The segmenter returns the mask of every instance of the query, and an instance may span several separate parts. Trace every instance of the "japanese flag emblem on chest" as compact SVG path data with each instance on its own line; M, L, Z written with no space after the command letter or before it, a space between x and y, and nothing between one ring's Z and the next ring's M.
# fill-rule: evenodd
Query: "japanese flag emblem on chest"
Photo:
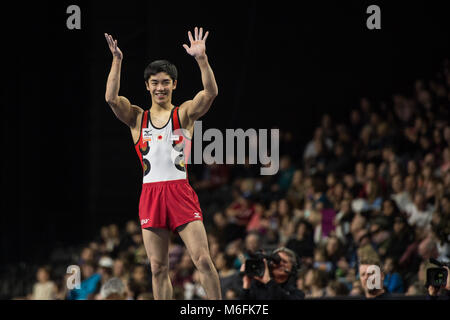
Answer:
M143 142L150 142L153 140L163 140L163 136L164 137L162 133L154 135L153 137L153 130L150 128L143 128L142 130L142 134ZM170 140L173 141L178 141L180 137L179 135L173 135L173 134L170 136Z

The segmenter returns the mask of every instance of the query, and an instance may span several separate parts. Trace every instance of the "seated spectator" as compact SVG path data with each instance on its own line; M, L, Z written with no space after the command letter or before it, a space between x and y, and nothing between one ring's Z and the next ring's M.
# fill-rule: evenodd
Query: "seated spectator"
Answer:
M141 231L137 232L136 232L132 235L133 245L134 250L132 251L133 255L133 263L138 264L147 264L148 262L147 254L145 248Z
M385 274L381 268L380 263L378 257L371 255L366 255L361 258L359 265L359 271L361 286L363 289L366 299L388 299L391 297L390 295L384 286L384 282ZM380 273L380 282L377 282L377 280L371 278L374 274L375 271L370 271L369 266L378 266Z
M417 282L412 283L408 288L405 294L405 296L420 296L425 297L427 293L427 291L425 287L421 282L417 281Z
M429 227L432 218L432 214L434 210L434 206L427 206L425 202L425 198L423 193L421 191L417 191L414 195L414 202L410 204L405 207L405 211L408 217L408 222L411 226L415 226L423 228L424 227Z
M228 183L230 176L229 167L224 165L220 165L215 163L209 165L205 165L202 175L202 179L194 184L193 185L194 189L199 191L205 189L209 192L222 186Z
M109 280L113 277L113 270L114 262L110 257L105 255L101 257L98 263L98 268L97 273L100 274L101 278L99 285L97 287L97 291L96 289L95 294L100 294L100 288Z
M288 202L286 198L283 198L278 201L277 214L276 212L279 223L278 234L279 232L278 241L281 245L285 245L285 244L293 233L294 226L291 222L293 218L293 212L291 206Z
M169 272L172 283L174 289L174 293L176 288L184 289L184 283L188 281L192 283L192 277L194 270L194 265L191 258L186 250L182 257L180 262L174 269Z
M220 284L222 292L222 297L225 297L227 295L227 291L230 290L236 289L239 287L238 270L234 268L234 262L236 257L228 255L224 252L220 252L217 256L215 260L215 265L218 271L219 275Z
M67 300L94 300L95 293L98 289L101 280L101 276L99 273L95 273L97 265L92 262L85 262L81 267L81 276L82 280L80 285L80 289L73 289L68 292Z
M254 207L254 212L248 224L247 223L246 231L248 232L255 231L262 235L264 235L267 231L267 224L264 214L265 216L265 209L264 205L260 202L255 202Z
M242 227L234 223L230 223L227 216L221 211L218 211L213 214L213 224L211 230L217 237L220 246L225 247L229 243L244 236Z
M344 184L340 182L337 182L333 187L328 190L327 195L330 200L333 204L333 208L336 212L340 210L340 206L343 200L345 195L344 191Z
M389 240L391 236L390 230L388 230L389 226L387 222L381 217L377 217L372 219L369 231L370 231L370 236L371 242L379 254L383 257L385 256L387 249L389 245Z
M379 182L373 179L369 179L366 183L357 200L361 202L361 207L358 211L362 212L369 211L381 211L382 199L381 186Z
M393 177L392 176L391 187L391 197L395 202L400 211L404 211L407 204L411 203L411 198L409 193L405 191L403 185L403 181L401 175L398 174Z
M386 248L386 255L393 257L394 261L399 261L400 257L402 256L409 244L411 244L413 240L413 235L411 234L411 230L405 218L401 216L397 216L399 217L394 218L393 231L388 244Z
M280 162L278 174L277 173L278 177L277 185L279 189L280 195L284 196L288 190L291 185L291 184L295 170L295 168L292 163L291 157L290 156L286 154L287 155L282 155L280 158Z
M111 278L102 285L100 292L101 299L106 300L125 300L126 298L126 290L125 286L122 281L118 278Z
M173 270L180 261L185 251L184 247L180 244L176 243L174 234L171 234L171 240L169 243L168 256L169 254L169 269Z
M132 239L133 235L139 232L141 232L138 224L137 221L133 220L129 220L126 224L125 228L125 232L124 234L120 236L120 240L117 249L120 252L127 251L128 249L134 245L134 243Z
M404 289L403 282L401 275L396 271L396 267L395 260L391 257L387 257L385 260L384 265L383 267L385 276L384 281L384 286L390 294L391 293L404 293Z
M328 153L333 147L333 141L329 138L325 137L322 127L317 127L315 130L313 139L308 142L305 149L303 156L307 168L314 167L315 162L322 157L326 157Z
M241 193L238 198L234 201L225 209L225 213L227 218L228 224L234 225L235 232L237 237L243 238L245 235L246 227L250 220L254 212L254 206L251 199L251 193L247 192L245 193Z
M32 300L52 300L56 299L58 291L56 284L50 279L50 266L43 266L38 269L36 275L37 282L33 286L32 293L29 299Z
M351 235L350 231L350 226L355 214L351 208L351 204L349 200L343 198L340 205L340 210L337 214L334 221L334 225L336 226L336 235L342 243L347 244L350 240Z
M128 264L126 260L122 258L119 258L114 260L113 267L113 271L112 276L118 278L119 278L123 281L126 281L129 277L129 268Z
M325 297L326 293L327 278L327 274L325 271L317 269L309 269L305 276L305 286L307 290L305 293L307 298L318 298Z
M249 256L250 255L254 254L258 251L261 250L261 245L260 236L259 234L255 232L251 232L250 234L249 232L245 238L244 247L244 253L248 258Z
M80 257L77 264L79 265L83 265L83 264L88 262L93 263L95 260L95 253L93 249L89 247L85 247L81 250Z
M441 164L439 168L439 175L442 176L447 172L450 172L450 147L447 147L443 150L442 155L442 160Z
M200 282L200 272L196 269L193 273L192 280L190 281L186 281L183 286L184 290L184 300L206 300L206 293L203 287Z
M302 170L298 169L296 169L293 175L291 184L286 194L287 199L295 206L293 207L299 208L303 202L304 200L305 195L304 174Z
M333 271L333 273L336 268L338 260L343 256L343 248L341 242L334 234L327 239L325 248L325 252L326 260L331 262Z
M352 283L352 288L349 293L349 296L356 297L361 297L361 299L364 295L364 290L361 285L361 282L356 280Z
M151 282L148 275L146 271L146 267L143 265L139 265L139 264L134 267L134 268L131 275L131 278L128 284L129 288L132 293L134 301L135 300L136 300L138 296L142 293L149 292L151 292Z
M343 283L336 280L331 280L328 284L326 288L326 297L343 297L348 295L349 291L346 285Z
M381 216L385 222L386 226L392 226L394 223L394 219L401 214L396 203L393 199L385 199L382 205Z
M286 247L294 251L303 263L309 258L312 260L315 244L314 244L312 232L313 232L312 225L304 219L298 221L295 229L296 229L295 237L292 238L287 242Z
M329 172L344 172L348 171L352 164L350 154L345 148L344 144L341 142L337 142L334 147L333 154L334 152L334 157L331 157L328 163L326 168L328 173Z
M328 274L333 274L334 270L332 262L326 260L326 252L325 248L321 247L319 247L314 250L314 261L313 268L316 269L320 270L327 273Z

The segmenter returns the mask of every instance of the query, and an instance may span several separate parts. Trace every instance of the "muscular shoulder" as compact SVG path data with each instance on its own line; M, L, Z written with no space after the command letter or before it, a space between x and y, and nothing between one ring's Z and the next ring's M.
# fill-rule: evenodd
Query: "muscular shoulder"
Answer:
M142 117L145 111L143 109L136 105L131 105L131 112L133 116L131 117L132 121L130 121L129 125L130 129L139 129L141 125Z

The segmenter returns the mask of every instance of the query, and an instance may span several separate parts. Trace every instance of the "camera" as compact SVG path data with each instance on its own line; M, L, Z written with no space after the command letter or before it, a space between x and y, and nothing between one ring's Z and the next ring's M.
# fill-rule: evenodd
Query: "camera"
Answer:
M265 254L261 251L257 251L257 252L250 254L250 258L245 261L245 267L244 274L250 277L261 277L264 275L265 269L264 259L266 259L269 265L272 264L276 265L280 264L281 260L280 256L277 253L269 255Z
M448 273L444 266L450 267L450 263L444 263L432 258L430 258L429 262L440 267L434 268L430 268L427 270L426 285L427 287L430 286L437 288L445 287L447 282Z

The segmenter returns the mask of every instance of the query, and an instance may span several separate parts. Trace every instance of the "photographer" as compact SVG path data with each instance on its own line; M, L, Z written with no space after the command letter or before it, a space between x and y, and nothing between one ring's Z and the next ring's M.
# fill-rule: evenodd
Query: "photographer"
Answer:
M428 296L426 297L430 300L450 300L450 278L449 276L450 272L449 268L447 264L443 264L433 259L430 259L430 262L435 264L442 268L428 268L427 273L426 285ZM445 277L445 273L447 274L446 281L442 281ZM445 268L446 272L443 270Z
M258 276L251 272L249 272L249 268L243 264L241 268L243 275L243 287L239 295L239 300L297 300L304 299L305 295L302 291L296 288L296 280L298 265L296 255L292 250L282 247L273 252L271 256L260 255L259 260L247 260L246 263L257 263L261 260L260 264L262 268L262 261L264 266L260 271L263 269L263 276Z

